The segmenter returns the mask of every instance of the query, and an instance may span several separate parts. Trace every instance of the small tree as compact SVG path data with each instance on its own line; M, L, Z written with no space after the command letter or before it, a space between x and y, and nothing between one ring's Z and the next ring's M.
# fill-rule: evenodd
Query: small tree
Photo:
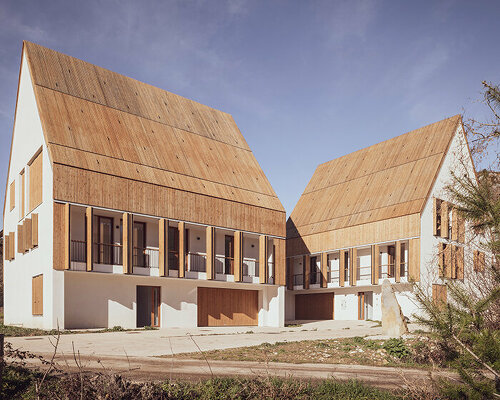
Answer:
M444 383L442 389L449 397L483 399L500 398L500 199L497 173L484 170L477 177L452 172L452 180L446 189L458 211L476 236L470 240L490 255L482 273L474 274L473 279L467 279L467 284L454 281L447 281L447 302L435 301L424 288L415 284L415 295L424 313L415 318L422 324L428 327L445 352L450 363L459 373L465 385L452 385ZM484 101L493 114L492 120L484 124L471 119L465 124L471 149L476 160L481 159L491 148L496 146L500 135L500 91L498 87L484 82ZM474 269L466 265L465 270L470 272ZM498 153L493 164L498 164Z

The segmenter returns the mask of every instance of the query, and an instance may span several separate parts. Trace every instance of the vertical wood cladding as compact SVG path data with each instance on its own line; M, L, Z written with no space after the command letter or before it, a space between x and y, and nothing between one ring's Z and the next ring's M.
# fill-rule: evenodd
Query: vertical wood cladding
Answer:
M198 317L198 326L258 326L258 291L254 290L227 289L217 288L198 287L197 291Z
M295 320L327 320L334 319L334 292L328 293L304 294L295 295Z

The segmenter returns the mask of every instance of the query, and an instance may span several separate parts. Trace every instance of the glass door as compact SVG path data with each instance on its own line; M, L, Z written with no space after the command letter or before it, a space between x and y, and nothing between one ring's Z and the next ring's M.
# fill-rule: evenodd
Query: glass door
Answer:
M145 251L146 245L146 228L145 223L141 222L134 222L133 234L134 252L134 266L142 267L146 267L147 263Z
M109 217L102 217L98 216L98 263L112 265L113 263L113 219Z

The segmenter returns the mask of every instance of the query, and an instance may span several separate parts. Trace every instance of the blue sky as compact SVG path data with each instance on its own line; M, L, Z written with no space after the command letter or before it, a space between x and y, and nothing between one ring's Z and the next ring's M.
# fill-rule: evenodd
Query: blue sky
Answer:
M480 116L483 110L478 103L482 79L500 83L499 23L500 1L247 1L243 0L151 1L0 1L0 198L3 203L15 105L22 39L29 40L231 113L289 214L293 208L318 164L463 111Z

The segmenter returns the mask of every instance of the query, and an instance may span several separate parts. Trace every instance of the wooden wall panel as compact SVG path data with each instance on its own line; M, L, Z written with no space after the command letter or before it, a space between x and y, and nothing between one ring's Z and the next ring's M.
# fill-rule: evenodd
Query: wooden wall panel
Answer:
M357 248L353 248L349 250L349 264L350 274L350 282L351 286L356 286L358 278L357 273L357 265L358 261L357 254Z
M311 260L311 256L308 254L306 254L303 259L303 288L305 289L309 289L310 285L310 270L311 270L310 266Z
M32 315L40 316L43 315L43 274L36 276L32 278Z
M268 237L265 235L260 235L259 238L259 283L263 284L268 282L268 255L269 257L268 248Z
M211 226L207 226L206 229L206 278L210 280L215 279L215 255L216 257L215 250L215 228Z
M400 275L401 257L401 243L402 242L398 241L395 244L395 282L400 282L401 274Z
M15 207L16 190L15 189L15 180L11 182L11 183L9 186L9 211L12 211Z
M38 236L39 228L38 223L39 219L37 213L33 213L31 214L32 222L32 235L31 237L32 241L31 246L32 248L37 247L38 247Z
M218 288L198 287L197 295L198 317L198 327L209 326L258 326L258 291L254 290L226 289Z
M327 232L319 233L299 238L287 238L287 257L291 257L301 255L307 253L313 253L343 248L356 247L368 244L384 242L412 237L420 236L420 214L413 214L365 224Z
M222 199L126 179L54 164L54 194L56 200L65 201L149 215L217 226L232 229L285 237L285 213L269 209L237 203Z
M274 283L278 285L283 286L287 284L286 265L286 239L281 239L273 238L273 242L275 247L275 254L274 252L275 260L275 281Z
M326 252L322 252L324 253L321 253L321 287L323 287L323 288L327 287L328 277L328 255Z
M295 295L295 320L329 320L334 319L334 292L329 293L301 294Z
M372 245L371 248L371 283L374 285L378 284L379 278L379 245Z
M243 233L239 231L235 231L234 234L234 280L239 283L242 279L243 269Z
M22 254L25 252L24 245L25 244L24 237L23 226L24 225L21 224L17 225L17 252Z
M42 203L43 171L43 154L41 151L32 162L29 166L29 212L30 212Z

